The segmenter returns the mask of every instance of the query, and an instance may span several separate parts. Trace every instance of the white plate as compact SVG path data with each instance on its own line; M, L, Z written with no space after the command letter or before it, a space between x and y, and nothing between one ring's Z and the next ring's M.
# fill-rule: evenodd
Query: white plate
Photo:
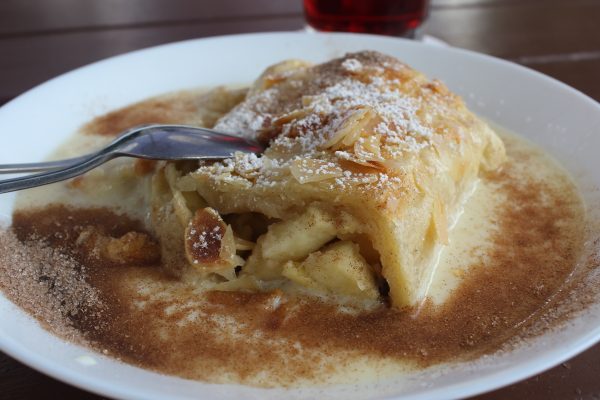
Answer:
M377 36L341 34L270 33L211 38L165 45L105 60L63 75L41 85L0 108L0 130L3 144L0 148L0 163L39 160L75 131L81 124L102 113L158 94L186 88L250 82L268 65L287 58L300 58L320 62L355 50L374 49L396 56L432 77L440 78L465 98L474 111L533 140L555 156L576 178L588 203L600 204L595 188L600 187L600 105L582 94L550 78L508 62L466 51ZM336 398L352 399L375 398L434 399L462 397L490 390L530 376L559 363L586 349L600 339L600 305L594 306L562 328L538 338L522 349L498 356L484 358L441 371L437 369L384 381L367 386L341 386L303 390L263 389L232 385L213 385L161 375L126 365L55 338L0 295L0 349L21 361L51 376L91 391L118 398L153 399L218 399L257 398L265 399ZM10 215L14 195L1 195L0 200L0 217Z

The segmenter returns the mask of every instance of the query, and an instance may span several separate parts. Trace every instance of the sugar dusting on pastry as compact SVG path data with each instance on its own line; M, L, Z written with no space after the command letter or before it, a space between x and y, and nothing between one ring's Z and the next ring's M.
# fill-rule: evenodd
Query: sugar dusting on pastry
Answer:
M456 146L457 154L461 152L459 145L464 140L471 140L468 132L480 122L467 112L462 101L437 80L430 81L421 74L395 59L376 52L363 51L316 66L296 65L291 70L279 68L268 70L262 77L263 89L250 92L248 98L215 123L215 129L234 134L270 140L270 145L264 155L238 154L232 159L199 167L198 173L217 181L230 181L239 185L274 187L281 184L290 171L304 182L323 182L330 190L354 188L365 193L392 192L401 197L407 179L411 179L411 159L424 156L423 150L435 152L443 141L445 146ZM306 159L317 160L320 169L316 170L306 163Z

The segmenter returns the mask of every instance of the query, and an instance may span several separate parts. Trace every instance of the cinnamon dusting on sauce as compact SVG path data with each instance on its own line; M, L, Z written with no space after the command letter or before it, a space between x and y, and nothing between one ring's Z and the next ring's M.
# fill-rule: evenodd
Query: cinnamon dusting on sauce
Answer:
M88 133L106 136L114 136L126 130L136 126L147 124L174 124L181 123L182 116L192 114L197 110L191 98L182 97L176 107L173 102L160 99L150 100L135 104L119 110L108 113L95 119L84 126L83 131Z
M86 267L67 254L38 241L20 242L13 232L0 230L0 288L4 295L37 319L43 327L64 338L82 344L87 344L86 331L98 329L103 323L100 317L106 310L100 299L100 292L87 281L88 272ZM89 329L83 331L77 321L86 322Z
M81 234L91 227L106 237L121 238L131 232L151 236L140 222L102 208L77 209L54 204L42 209L21 210L14 213L12 231L0 232L0 288L8 298L29 312L53 332L71 340L83 341L124 361L165 373L214 382L238 382L264 386L295 385L301 381L320 382L351 365L360 357L372 360L388 360L426 366L445 361L474 358L501 349L508 341L532 332L542 333L554 325L545 321L543 329L531 330L544 316L549 307L568 297L571 287L564 287L580 257L585 225L579 197L568 179L553 181L536 180L526 167L536 158L535 152L520 150L507 141L509 160L502 171L483 177L483 185L495 185L503 201L491 211L497 219L485 254L480 255L477 248L470 249L476 255L469 268L460 272L462 283L441 306L428 301L421 308L394 310L383 304L375 310L346 312L314 298L297 298L278 290L266 293L206 292L193 283L168 276L158 263L120 265L90 254L89 247L77 245ZM178 106L171 101L150 100L95 119L83 131L110 136L136 124L155 122L189 123L198 110L185 95ZM583 260L589 272L600 264L595 257ZM242 99L243 94L229 99L232 104ZM231 104L223 105L222 113L231 108ZM582 300L577 306L582 308L589 304ZM145 166L140 166L140 174L147 173ZM560 316L550 322L560 323Z
M211 127L220 117L243 99L246 93L245 89L234 90L218 87L211 90L199 93L192 91L184 91L145 100L100 116L87 123L82 129L81 133L106 136L114 136L138 125L151 124L181 124Z
M266 293L220 292L202 292L195 285L166 276L158 266L122 266L111 268L80 252L74 245L81 227L94 225L115 238L131 230L143 231L141 225L103 209L78 210L57 206L14 214L13 229L22 241L32 235L43 239L86 265L88 283L98 292L102 313L80 319L75 315L73 325L94 345L128 362L169 374L217 382L231 380L265 386L293 384L304 379L318 381L351 363L358 357L406 362L423 367L449 360L468 359L500 349L508 340L523 332L524 327L564 285L580 256L583 233L583 219L578 196L569 180L548 182L523 175L516 165L522 165L530 155L509 146L510 160L502 171L483 177L485 185L495 185L506 200L495 211L497 228L490 237L492 251L471 265L457 290L441 306L428 302L420 308L397 310L384 305L372 311L343 312L334 305L311 298L294 297L278 290ZM20 304L19 296L11 298Z

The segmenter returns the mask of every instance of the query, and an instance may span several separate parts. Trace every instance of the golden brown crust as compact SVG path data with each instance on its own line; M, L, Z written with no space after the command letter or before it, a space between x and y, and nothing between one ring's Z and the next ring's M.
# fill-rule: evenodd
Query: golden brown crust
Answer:
M452 93L441 82L428 80L425 76L393 58L376 52L364 51L314 66L294 61L281 63L267 70L249 91L246 99L216 123L215 129L254 138L270 138L270 144L262 156L238 154L232 159L221 162L204 164L192 174L199 193L208 204L222 214L256 212L278 219L290 219L312 206L330 212L335 209L350 215L352 229L340 229L335 236L360 235L367 236L381 260L383 276L388 280L392 302L398 306L413 304L422 299L433 270L432 262L441 245L448 243L448 227L476 181L479 170L495 169L504 159L504 145L491 129L468 110L460 98Z

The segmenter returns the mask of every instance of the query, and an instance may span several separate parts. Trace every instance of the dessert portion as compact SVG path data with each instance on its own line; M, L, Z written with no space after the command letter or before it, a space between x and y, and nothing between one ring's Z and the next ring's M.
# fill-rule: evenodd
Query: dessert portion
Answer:
M215 122L215 130L256 138L270 143L263 155L241 154L222 162L203 162L200 167L171 163L158 170L153 179L152 224L161 243L163 263L178 276L191 268L214 284L215 288L260 290L280 287L370 301L385 296L397 307L413 305L425 299L441 248L448 243L448 233L477 182L479 173L497 169L505 159L504 146L498 136L439 81L432 81L394 58L367 50L314 66L298 61L286 61L268 68L249 90L244 100Z

